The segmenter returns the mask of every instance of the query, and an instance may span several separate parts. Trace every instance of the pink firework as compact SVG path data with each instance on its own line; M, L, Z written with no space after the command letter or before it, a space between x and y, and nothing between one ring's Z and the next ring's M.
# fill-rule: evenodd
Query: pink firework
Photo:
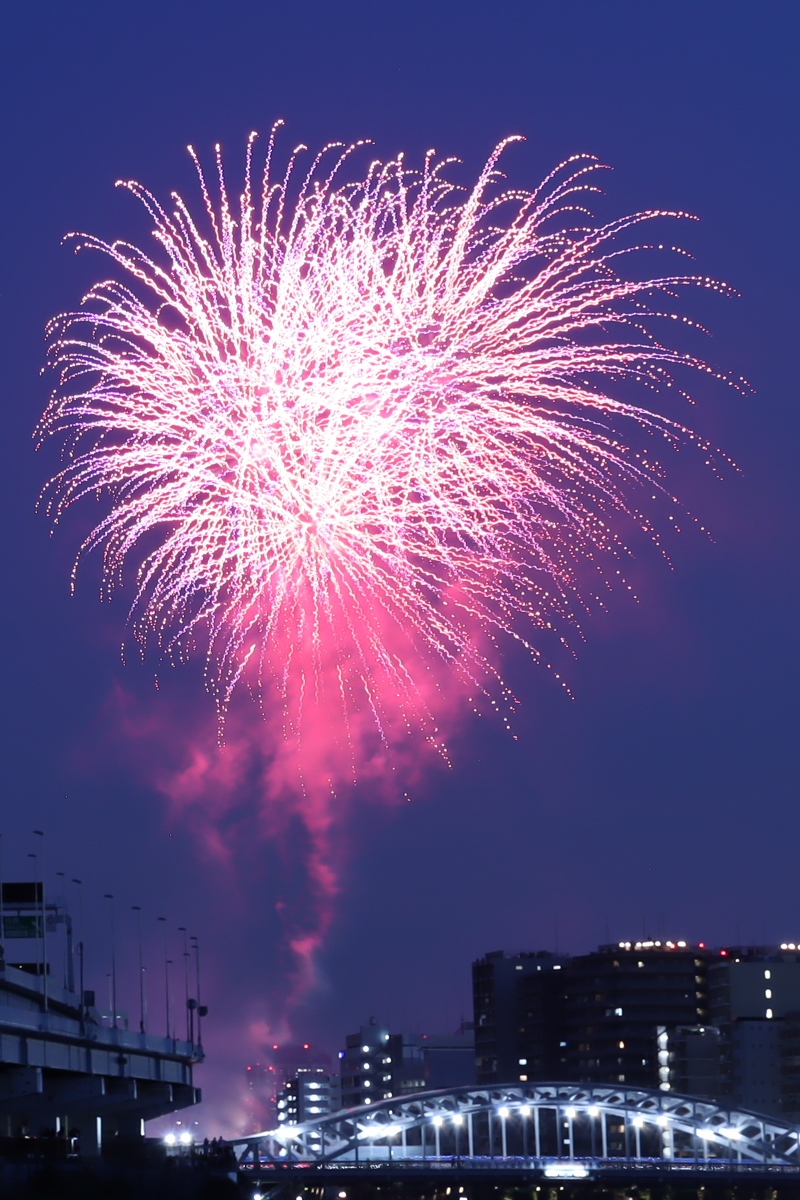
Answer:
M209 689L224 714L239 683L279 700L285 738L351 746L365 737L365 721L385 746L417 730L441 748L440 721L453 693L502 695L500 660L504 640L520 642L537 658L536 634L569 622L579 601L581 563L619 550L610 521L634 485L658 486L656 465L627 448L622 427L631 422L672 440L688 432L630 400L629 380L653 390L672 386L676 367L709 368L656 340L655 328L683 284L724 290L711 279L681 275L636 282L619 274L631 227L673 214L651 210L598 226L585 208L600 164L585 155L566 161L534 191L507 188L498 169L501 143L468 193L449 181L452 165L429 154L419 172L397 160L371 163L362 180L345 180L354 147L328 146L301 175L296 152L283 175L273 178L273 138L259 184L255 179L250 138L243 195L232 204L217 151L218 193L197 169L205 205L199 222L177 194L169 211L137 183L123 182L149 212L158 249L153 258L134 246L79 236L79 246L100 250L114 262L115 278L92 287L79 311L59 316L51 325L51 360L59 379L40 432L68 436L65 467L50 483L45 500L54 519L83 497L106 497L106 513L85 540L80 554L101 548L107 591L122 585L125 568L133 561L132 623L137 638L180 660L201 652ZM329 753L323 776L340 776Z

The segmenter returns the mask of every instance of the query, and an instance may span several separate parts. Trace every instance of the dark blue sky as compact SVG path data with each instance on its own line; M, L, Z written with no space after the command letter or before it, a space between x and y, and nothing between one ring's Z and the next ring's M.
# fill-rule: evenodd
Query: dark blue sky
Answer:
M113 888L122 912L141 902L151 930L161 912L201 933L209 969L211 1085L227 1060L235 1073L254 1053L243 1026L277 1011L281 991L275 899L299 900L292 862L269 846L242 845L236 882L203 858L187 824L169 819L124 736L116 691L122 687L157 722L160 703L191 721L205 702L194 678L173 676L161 697L149 688L149 670L119 664L125 605L99 606L92 572L70 600L67 577L82 519L52 540L34 501L55 457L33 454L31 432L49 393L41 376L46 319L75 303L99 265L59 244L67 230L144 239L143 215L112 185L119 176L139 179L157 194L192 188L187 142L206 156L221 141L234 174L247 133L285 118L287 144L370 137L384 158L402 149L416 162L429 146L461 158L471 178L498 140L512 132L529 139L506 163L513 181L530 186L570 153L591 151L613 166L602 211L615 214L647 207L683 208L702 218L676 236L697 255L699 271L730 281L741 300L685 296L680 305L713 329L701 352L716 365L753 381L752 397L701 381L695 409L675 413L731 455L742 469L719 482L692 453L678 458L670 482L715 541L691 529L668 542L673 571L643 546L632 569L643 603L616 595L609 614L586 619L586 643L568 669L574 702L544 673L511 663L510 672L523 700L516 743L485 721L463 731L452 770L431 777L412 805L390 811L363 803L351 820L350 871L322 966L325 982L295 1019L295 1032L335 1050L343 1034L373 1013L416 1028L451 1028L469 1008L469 961L497 946L585 949L602 940L647 932L711 941L798 939L798 574L797 235L798 8L793 4L455 1L373 3L242 0L43 4L5 3L0 25L4 184L2 193L3 543L4 857L23 871L35 827L48 831L48 869L85 878L99 973L107 937L99 896Z

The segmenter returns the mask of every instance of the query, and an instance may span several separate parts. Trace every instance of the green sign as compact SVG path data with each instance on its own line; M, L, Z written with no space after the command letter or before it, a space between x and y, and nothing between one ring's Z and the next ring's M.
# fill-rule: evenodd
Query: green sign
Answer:
M39 915L24 916L16 915L3 915L2 920L2 926L5 939L29 939L42 937L42 921Z

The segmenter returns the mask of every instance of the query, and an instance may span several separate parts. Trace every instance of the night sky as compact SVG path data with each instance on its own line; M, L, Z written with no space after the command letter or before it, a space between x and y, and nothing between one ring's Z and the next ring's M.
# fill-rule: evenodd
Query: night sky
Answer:
M170 918L170 951L180 963L179 925L199 935L203 948L209 1062L197 1075L211 1102L212 1132L237 1126L237 1084L266 1041L289 1034L335 1053L346 1034L374 1014L396 1027L444 1032L470 1014L470 962L492 948L587 950L608 939L663 935L717 943L798 939L798 473L797 53L800 11L794 3L696 3L382 2L81 0L71 4L8 1L0 18L4 182L2 194L3 547L4 873L26 876L36 828L45 830L48 888L59 870L84 880L89 972L102 990L109 954L107 892L114 892L127 962L123 999L137 1023L132 904L144 906L153 1028L163 1026L163 953L156 916ZM512 182L530 187L569 154L590 151L611 165L599 209L607 217L650 207L682 209L702 219L669 234L695 254L699 272L729 281L742 298L687 294L679 308L710 326L712 338L681 343L755 387L747 396L705 377L692 388L697 404L669 410L736 460L719 480L691 450L670 460L670 485L714 540L688 520L666 540L671 566L639 538L629 570L640 600L617 590L606 613L591 612L564 668L575 699L524 659L507 664L522 703L512 737L487 717L462 724L453 742L453 767L433 770L413 789L413 803L388 805L364 788L341 809L346 874L315 987L286 1020L285 914L304 910L303 840L296 829L276 843L260 836L253 782L241 779L219 831L228 859L209 853L207 820L198 809L177 811L162 796L164 773L182 769L182 732L214 725L197 669L161 668L162 689L152 687L157 660L120 662L126 597L99 605L97 565L88 566L72 599L68 571L92 513L76 511L53 538L35 507L38 490L59 462L54 445L35 455L32 434L51 383L40 376L47 318L76 304L102 265L60 243L70 229L147 241L145 216L113 181L133 177L164 198L174 187L195 198L187 142L206 158L220 141L234 180L249 131L266 132L279 116L286 120L285 147L370 137L383 158L402 150L416 164L429 146L461 158L469 182L501 137L518 132L529 140L505 161Z

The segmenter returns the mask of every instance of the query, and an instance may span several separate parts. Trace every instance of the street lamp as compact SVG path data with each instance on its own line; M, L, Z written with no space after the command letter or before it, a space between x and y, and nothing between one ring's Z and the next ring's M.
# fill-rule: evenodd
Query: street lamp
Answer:
M528 1124L527 1119L531 1113L531 1107L527 1104L522 1104L519 1110L520 1114L523 1119L522 1123L523 1141L523 1155L526 1162L529 1156L528 1135Z
M143 960L142 926L141 917L141 906L133 904L132 909L137 915L139 965L140 1001L140 1031L143 1035L146 1031L146 1011L145 980Z
M455 1132L455 1156L458 1160L460 1156L460 1130L464 1119L462 1113L455 1113L452 1119Z
M177 929L183 933L183 941L184 947L183 951L184 969L185 995L186 1031L186 1040L191 1042L190 1029L189 983L189 961L188 936L186 927L182 926Z
M74 877L71 882L77 886L78 898L78 939L79 965L79 977L80 999L79 1009L82 1028L85 1024L85 993L84 989L85 977L84 965L85 949L83 939L83 914L82 891L82 880Z
M44 831L38 830L33 830L34 835L40 839L41 871L41 888L42 940L42 977L43 1007L46 1015L48 1009L48 987L47 964L47 941L45 887Z
M432 1119L432 1123L434 1127L435 1145L435 1157L439 1158L441 1153L440 1136L440 1132L443 1121L442 1117L439 1115L435 1115Z
M507 1158L507 1135L506 1122L510 1112L508 1106L501 1106L498 1110L498 1114L501 1119L501 1149L503 1159Z
M115 926L115 917L114 894L108 893L103 897L110 901L111 941L111 962L112 1004L113 1011L112 1018L112 1028L117 1029L117 1002L116 979L116 949Z
M40 934L38 924L41 918L38 912L39 882L39 857L37 853L33 852L28 854L28 858L33 860L34 870L34 922L36 937L36 960L37 976L45 974L41 965L41 956L42 952L40 942L44 934L43 926Z
M170 999L169 976L169 964L167 938L167 917L160 916L156 920L163 925L164 935L164 954L165 976L165 1003L166 1025L166 1035L168 1039L171 1036L170 1031Z

